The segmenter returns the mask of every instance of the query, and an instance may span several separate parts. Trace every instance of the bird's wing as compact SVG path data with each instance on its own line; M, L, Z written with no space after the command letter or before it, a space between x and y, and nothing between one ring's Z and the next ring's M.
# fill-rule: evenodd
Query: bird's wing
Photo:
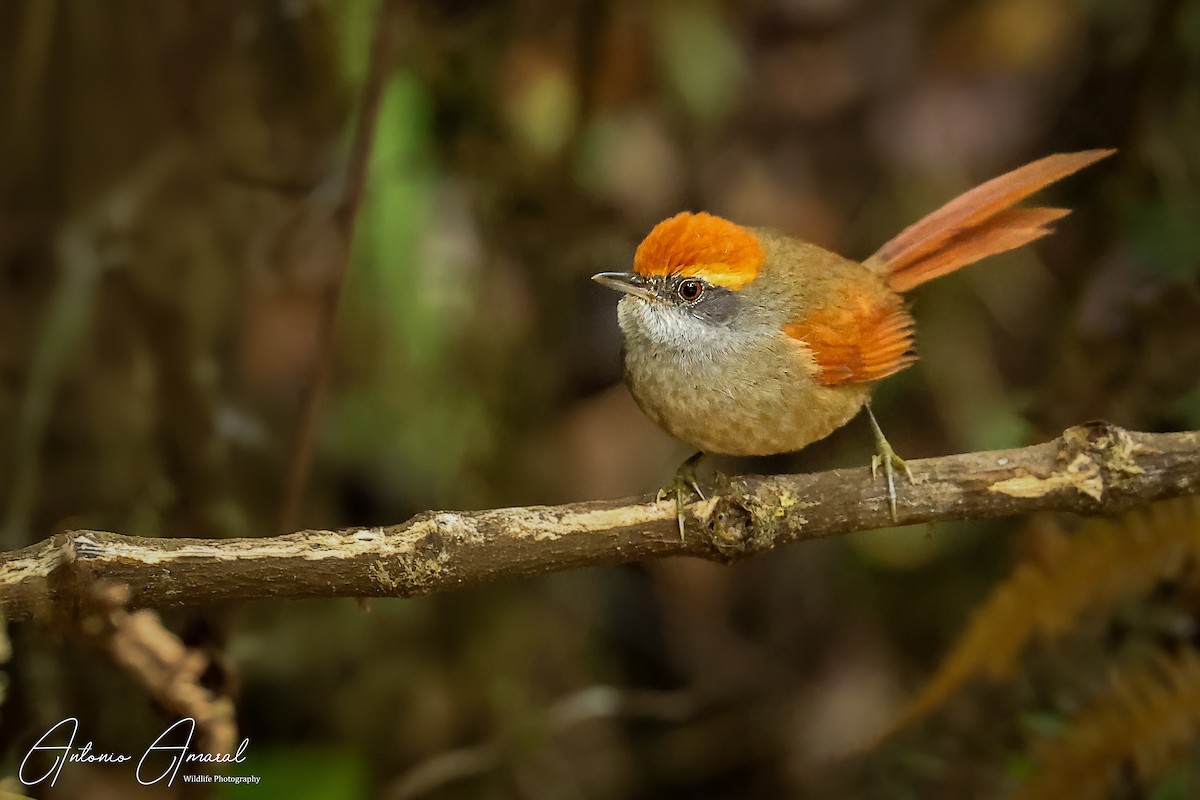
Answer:
M883 295L847 288L835 302L784 325L783 329L786 334L804 345L811 353L817 368L814 378L821 384L830 386L879 380L903 369L916 360L913 344L913 320L905 309L899 295Z

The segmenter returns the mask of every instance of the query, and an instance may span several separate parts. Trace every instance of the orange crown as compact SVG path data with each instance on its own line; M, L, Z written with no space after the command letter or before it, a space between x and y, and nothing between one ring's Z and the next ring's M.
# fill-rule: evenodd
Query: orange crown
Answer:
M655 226L636 250L633 270L644 276L684 275L700 278L712 284L735 290L740 289L755 278L764 261L764 254L759 240L750 230L722 218L705 213L683 212L667 219Z

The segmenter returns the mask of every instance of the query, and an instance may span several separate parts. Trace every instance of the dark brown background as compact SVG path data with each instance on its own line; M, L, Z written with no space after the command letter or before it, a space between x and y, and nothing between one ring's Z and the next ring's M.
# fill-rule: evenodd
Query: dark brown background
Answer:
M856 257L973 183L1049 152L1116 145L1120 154L1046 194L1075 210L1051 240L942 280L914 294L921 362L877 391L878 416L900 454L916 456L1025 444L1097 416L1140 430L1200 427L1200 298L1200 1L1044 0L800 0L649 4L634 0L451 2L404 3L336 338L331 388L317 432L313 475L299 517L303 528L398 522L420 509L546 503L643 492L663 483L686 452L643 419L621 385L613 297L586 279L595 271L623 268L655 221L682 209L706 209L748 224L776 226ZM300 402L312 381L321 298L337 275L338 240L331 222L375 14L374 3L6 0L0 8L0 540L7 550L71 527L149 535L242 536L275 533ZM688 560L570 574L416 601L288 603L169 615L171 626L219 659L211 684L234 694L261 785L235 794L258 798L386 796L415 764L455 748L496 743L490 767L430 797L990 797L1017 784L1043 721L1103 670L1113 630L1083 631L1070 656L1035 657L1030 674L1000 689L981 687L867 760L830 764L829 757L884 723L929 672L972 608L1054 519L896 530L807 544L729 568ZM63 716L77 715L99 750L140 749L164 719L104 658L51 629L12 626L0 772L12 775L29 740ZM724 470L804 470L866 463L873 441L860 419L797 457L717 465ZM125 773L76 769L57 797L121 797L131 788ZM625 698L631 713L556 726L561 704Z

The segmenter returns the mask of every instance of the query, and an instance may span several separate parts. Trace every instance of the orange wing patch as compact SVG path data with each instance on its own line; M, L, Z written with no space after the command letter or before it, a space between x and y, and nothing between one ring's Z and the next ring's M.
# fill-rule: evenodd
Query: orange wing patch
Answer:
M913 349L913 321L898 297L893 301L865 296L848 294L841 303L785 325L783 329L786 334L804 343L812 353L818 368L816 379L821 383L829 386L878 380L902 370L917 359Z
M636 250L633 269L644 276L685 275L699 277L713 284L736 290L742 288L756 277L765 259L759 238L747 228L711 214L682 212L661 222L650 232Z

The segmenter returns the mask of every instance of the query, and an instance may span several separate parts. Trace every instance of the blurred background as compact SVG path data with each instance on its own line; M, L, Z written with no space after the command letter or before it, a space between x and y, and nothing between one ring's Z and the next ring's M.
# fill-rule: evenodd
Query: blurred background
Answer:
M622 384L614 296L587 279L595 271L624 268L654 222L686 208L784 230L861 259L900 229L977 182L1050 152L1114 146L1120 154L1044 193L1048 203L1075 208L1052 238L924 287L913 295L921 362L879 387L875 409L897 452L912 458L1033 443L1096 417L1145 431L1200 428L1200 0L921 0L773 0L645 3L638 0L425 0L399 4L363 203L332 343L320 322L341 274L337 210L379 4L306 1L1 0L0 34L0 545L15 549L64 529L91 528L154 536L257 536L278 533L297 433L327 346L333 363L313 437L313 465L294 528L398 523L419 510L562 502L654 491L688 453L641 416ZM803 544L729 567L685 559L549 576L412 601L263 603L166 613L168 625L216 660L209 685L234 698L259 787L209 788L215 797L322 798L994 797L1018 787L1057 685L1102 668L1106 630L1087 630L1091 660L1047 657L1005 687L978 686L866 758L836 757L886 723L929 674L974 607L1056 518L895 529ZM13 623L0 728L5 776L47 726L74 714L101 751L140 750L162 729L164 714L101 654L52 628ZM722 471L798 471L867 464L874 443L862 418L795 457L715 463ZM66 773L52 797L124 797L132 790L126 772L80 767ZM1200 769L1186 766L1175 784L1185 797L1200 791Z

